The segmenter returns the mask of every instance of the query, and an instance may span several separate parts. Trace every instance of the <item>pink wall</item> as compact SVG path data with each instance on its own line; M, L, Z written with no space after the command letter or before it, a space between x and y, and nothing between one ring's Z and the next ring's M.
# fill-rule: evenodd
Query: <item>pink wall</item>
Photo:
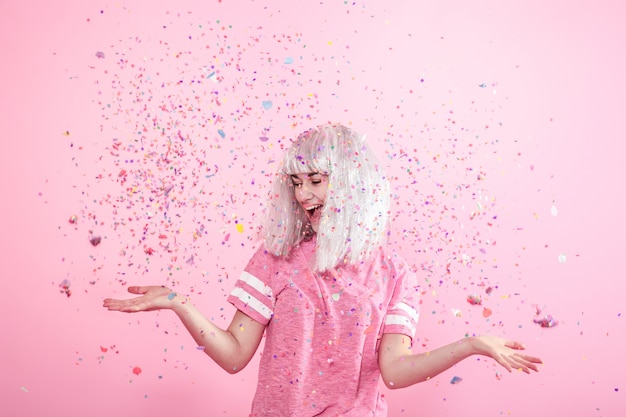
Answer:
M166 312L137 315L110 314L100 307L103 297L124 295L127 283L164 283L193 294L196 304L220 325L226 325L233 310L224 299L254 246L253 228L261 197L283 143L302 129L330 120L350 124L368 135L394 179L394 246L421 271L425 299L415 351L429 349L472 333L492 333L520 340L546 361L539 375L503 374L492 362L472 358L432 381L408 389L387 393L391 416L623 416L626 409L623 356L626 348L624 306L624 143L623 110L626 38L623 7L609 0L568 2L458 1L431 2L401 1L178 1L162 7L151 2L62 0L1 3L0 10L1 100L4 151L1 155L3 287L0 388L3 416L64 416L246 415L256 381L256 362L235 377L224 374L199 351L173 315ZM548 329L534 323L537 308L560 322ZM481 293L484 306L470 306L465 297ZM89 244L90 232L103 238L99 246ZM71 283L69 297L58 287L65 279ZM462 377L462 383L450 385L452 376Z

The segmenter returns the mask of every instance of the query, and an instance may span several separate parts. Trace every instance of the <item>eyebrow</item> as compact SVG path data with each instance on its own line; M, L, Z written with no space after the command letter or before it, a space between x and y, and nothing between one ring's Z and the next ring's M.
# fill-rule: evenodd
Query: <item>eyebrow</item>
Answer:
M312 177L316 175L320 175L320 173L318 172L312 172L314 173L309 173L307 174L307 178L308 178ZM293 179L300 180L300 179L297 175L293 174L292 174L291 177L292 181Z

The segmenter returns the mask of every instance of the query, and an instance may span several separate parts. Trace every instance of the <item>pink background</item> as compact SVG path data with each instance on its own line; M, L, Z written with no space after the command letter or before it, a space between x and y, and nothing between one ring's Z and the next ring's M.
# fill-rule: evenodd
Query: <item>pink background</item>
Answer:
M0 388L3 416L64 416L247 415L255 384L258 357L240 374L228 376L196 349L191 338L170 312L127 315L106 312L101 306L103 297L124 297L127 284L164 283L191 294L196 304L220 326L226 326L233 311L224 299L256 243L253 230L267 182L283 145L301 130L330 120L345 123L366 134L393 178L393 244L420 272L424 297L415 351L424 351L473 333L491 333L521 340L546 362L538 375L508 374L484 358L472 358L433 380L404 390L385 392L392 416L623 416L626 409L623 354L626 350L624 301L624 116L626 34L623 8L617 1L440 1L205 1L149 2L60 0L0 3L1 109L4 148L1 157L3 291ZM550 314L559 321L555 328L543 328L532 321ZM467 295L481 295L482 306L468 304ZM65 279L71 283L69 298L59 286ZM91 246L90 234L102 237L101 245Z

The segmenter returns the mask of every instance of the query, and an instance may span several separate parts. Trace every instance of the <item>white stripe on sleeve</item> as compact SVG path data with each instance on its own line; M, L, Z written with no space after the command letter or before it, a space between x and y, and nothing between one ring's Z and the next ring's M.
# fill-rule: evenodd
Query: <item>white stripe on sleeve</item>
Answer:
M419 318L419 313L413 308L407 304L403 302L401 302L397 304L391 309L393 310L397 309L405 312L410 316L413 321L417 323Z
M385 325L400 325L405 327L409 330L412 335L414 335L416 329L409 319L403 316L397 315L387 315L385 321Z
M261 301L256 298L240 287L236 287L231 291L231 295L237 298L254 310L260 314L265 318L270 320L274 312Z
M253 275L243 270L239 279L249 285L262 294L263 294L270 298L273 298L273 293L271 287L267 285Z

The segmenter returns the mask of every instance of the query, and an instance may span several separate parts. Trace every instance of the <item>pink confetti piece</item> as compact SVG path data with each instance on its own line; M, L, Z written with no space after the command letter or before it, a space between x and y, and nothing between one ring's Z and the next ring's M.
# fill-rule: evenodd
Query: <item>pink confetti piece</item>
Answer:
M481 305L482 301L480 296L473 294L475 295L471 295L467 296L467 301L472 305Z
M92 235L94 234L90 235L89 240L92 246L96 247L97 246L101 243L101 237L98 235Z
M72 294L70 289L71 283L68 279L65 279L59 284L60 292L65 294L68 297L72 296L70 295Z
M545 317L541 318L537 318L532 321L544 328L548 328L555 327L558 323L558 322L554 317L550 315L546 315Z
M140 367L136 366L135 366L132 371L134 375L140 375L142 373L142 369Z
M548 328L555 327L558 323L558 322L552 315L548 314L547 314L542 317L540 317L542 310L536 304L535 307L535 313L537 317L533 320L534 323L539 325L544 328Z

